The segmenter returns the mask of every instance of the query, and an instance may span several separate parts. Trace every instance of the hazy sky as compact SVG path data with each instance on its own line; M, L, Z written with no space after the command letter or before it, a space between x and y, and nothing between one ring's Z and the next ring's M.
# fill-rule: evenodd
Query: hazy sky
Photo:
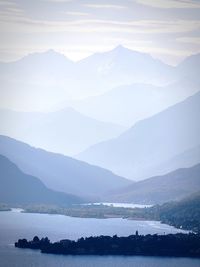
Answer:
M78 60L95 52L104 51L111 49L120 44L132 49L150 53L166 62L174 64L178 62L186 56L200 52L200 0L87 0L15 0L11 1L7 0L0 0L0 61L7 61L14 60L32 52L44 51L48 49L53 49L64 54L74 60Z

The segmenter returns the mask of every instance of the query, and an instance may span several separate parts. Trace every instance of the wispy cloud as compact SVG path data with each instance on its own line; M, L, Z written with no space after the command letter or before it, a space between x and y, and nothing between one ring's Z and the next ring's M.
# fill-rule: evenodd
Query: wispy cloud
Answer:
M69 11L65 11L67 12L63 12L64 14L72 16L88 16L89 14L90 13L83 12L79 12L73 11L75 12Z
M128 7L126 6L120 5L106 4L84 4L83 6L91 8L100 9L124 9Z
M153 7L158 8L164 8L168 9L179 8L177 9L186 8L200 8L200 1L186 0L136 0L137 3Z
M11 16L7 11L5 12L0 12L0 21L2 26L0 31L8 31L33 32L77 32L84 33L82 32L93 33L128 33L132 34L137 33L154 34L175 33L192 32L190 31L200 30L200 20L170 20L172 21L164 20L144 20L130 21L100 20L86 19L82 20L60 21L55 21L32 19L28 18L20 14L16 14Z
M16 3L11 1L1 0L0 2L0 6L16 6Z
M182 37L175 39L179 42L185 43L194 44L200 45L200 37Z
M74 0L43 0L42 1L47 2L60 3L71 2Z
M1 40L0 49L0 58L2 58L3 50L6 49L8 55L8 48L11 44L10 54L17 53L22 55L22 50L27 52L36 50L53 48L70 52L76 60L84 55L112 48L118 44L122 44L132 49L165 55L176 55L181 56L185 54L199 51L200 15L198 13L200 6L200 0L126 0L120 0L116 1L110 0L105 1L97 0L39 0L29 4L24 1L14 0L0 0L0 36ZM78 43L81 47L76 47Z

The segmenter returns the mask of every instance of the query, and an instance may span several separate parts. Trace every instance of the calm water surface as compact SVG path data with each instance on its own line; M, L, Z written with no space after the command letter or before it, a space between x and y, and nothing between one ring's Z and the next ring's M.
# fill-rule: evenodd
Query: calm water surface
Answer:
M134 233L137 229L141 234L154 233L162 234L163 233L174 233L181 230L156 222L126 220L117 218L113 219L97 219L75 218L59 215L27 214L15 211L9 212L0 212L0 267L52 267L56 266L67 267L98 267L102 266L121 267L130 267L128 266L140 267L200 267L200 259L178 258L141 257L105 256L68 256L41 254L39 251L17 249L13 245L18 238L25 238L29 239L36 235L40 237L48 236L52 242L54 241L66 238L76 239L82 236L99 235L112 235L116 234L120 236L127 236Z

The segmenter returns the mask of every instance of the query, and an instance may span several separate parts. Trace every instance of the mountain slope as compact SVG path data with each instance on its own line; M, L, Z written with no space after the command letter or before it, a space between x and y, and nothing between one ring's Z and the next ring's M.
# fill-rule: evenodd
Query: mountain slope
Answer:
M65 87L70 87L71 72L73 71L74 63L61 54L57 53L52 50L50 50L43 53L36 53L30 54L21 59L14 62L4 63L0 63L0 76L1 92L0 96L1 100L1 108L22 110L26 110L30 111L35 110L43 110L50 107L55 103L59 103L65 98L70 97L70 91Z
M200 82L199 72L200 64L200 53L199 53L188 57L184 60L177 66L176 71L175 71L177 76L182 77L186 77L190 79L191 79L196 82Z
M9 136L18 139L36 147L39 147L54 152L70 155L76 154L81 152L90 146L98 142L115 137L120 134L121 134L124 129L123 127L109 123L104 123L80 114L71 108L67 108L56 112L44 113L33 113L19 112L4 110L0 110L0 134Z
M172 225L176 227L177 228L181 228L194 231L199 233L200 231L200 191L197 192L177 202L166 203L160 206L154 207L152 208L157 211L155 212L159 214L159 219L164 223Z
M109 190L113 190L130 184L130 181L118 176L107 170L94 166L88 164L60 154L51 153L41 149L37 149L26 144L5 136L0 136L0 153L16 164L23 172L38 177L47 186L52 189L78 195L88 195L97 197Z
M200 137L200 123L199 119L200 109L200 91L198 93L158 114L137 123L131 128L119 137L93 146L77 156L77 158L102 167L107 168L120 175L137 180L146 178L159 174L159 166L173 157L184 152L184 151L197 146L200 144L199 135Z
M150 55L136 51L131 50L120 45L110 51L101 53L97 53L82 60L77 63L78 66L82 71L90 69L91 73L91 76L103 79L111 85L112 87L123 84L127 84L135 82L143 83L162 84L169 80L168 79L172 80L171 75L174 68L158 60L151 57Z
M110 122L131 127L133 125L138 121L149 117L181 101L195 93L199 91L199 84L191 82L193 81L183 79L175 83L165 86L160 87L147 84L136 84L124 85L115 88L101 95L91 97L83 100L70 102L65 104L72 107L81 113L99 120Z
M175 156L171 158L167 161L162 164L158 167L157 166L157 171L160 173L167 173L174 170L181 168L187 168L195 165L199 163L200 163L200 145L199 145L187 150L182 153Z
M0 171L1 169L0 176L0 202L8 204L52 204L65 206L69 204L83 203L85 201L78 197L71 195L59 192L54 191L49 189L37 178L33 176L24 173L14 164L5 157L0 154Z
M173 200L179 200L191 194L200 190L200 164L195 165L195 166L188 168L179 169L165 175L161 176L152 177L142 181L132 184L127 187L117 191L114 193L109 195L108 200L111 201L127 202L138 203L152 204L161 203L167 202Z

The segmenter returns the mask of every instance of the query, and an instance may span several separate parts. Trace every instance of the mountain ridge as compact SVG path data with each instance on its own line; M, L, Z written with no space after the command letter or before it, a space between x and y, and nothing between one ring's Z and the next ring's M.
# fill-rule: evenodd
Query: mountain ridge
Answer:
M19 169L16 164L13 163L5 157L0 154L0 170L1 168L0 179L1 184L0 191L0 202L13 205L22 204L44 204L53 205L66 206L70 204L79 204L87 201L82 198L72 195L48 189L38 178L30 175L26 174Z
M107 168L120 175L137 180L160 174L155 170L162 164L178 154L182 153L186 150L199 145L200 125L198 115L200 112L200 91L180 103L176 104L157 114L138 122L133 126L119 136L118 138L112 139L106 142L102 142L91 147L77 156L77 158L91 163L100 166Z
M108 198L109 201L115 201L136 203L151 204L158 204L167 202L180 200L190 195L199 191L200 185L200 160L199 164L186 168L181 168L174 171L161 176L150 177L150 178L137 182L136 182L129 186L122 189L117 190L114 192L110 192L110 196Z
M116 189L131 183L132 182L120 176L114 175L111 171L91 165L63 155L50 152L40 149L32 147L27 144L5 136L0 136L0 154L5 156L19 167L25 173L38 177L46 186L55 190L82 196L94 197L96 199L107 191L110 190Z
M82 151L91 145L104 140L117 136L122 133L125 127L111 123L99 121L82 114L72 108L69 107L64 109L49 113L35 112L19 112L0 109L0 118L1 122L0 129L0 134L9 136L18 139L36 147L39 147L54 152L72 156Z

